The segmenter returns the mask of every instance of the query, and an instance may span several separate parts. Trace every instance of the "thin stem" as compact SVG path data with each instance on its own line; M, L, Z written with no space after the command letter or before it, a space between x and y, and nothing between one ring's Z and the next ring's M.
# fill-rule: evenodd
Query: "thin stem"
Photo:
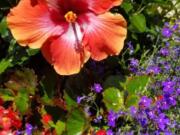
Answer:
M77 30L75 24L76 23L71 23L73 28L73 30L75 37L76 42L75 47L75 48L77 51L81 51L82 50L80 41L78 37Z

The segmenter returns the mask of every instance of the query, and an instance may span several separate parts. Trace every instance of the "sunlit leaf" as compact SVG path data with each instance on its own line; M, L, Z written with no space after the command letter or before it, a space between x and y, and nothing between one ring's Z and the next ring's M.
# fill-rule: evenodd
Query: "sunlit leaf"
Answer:
M65 124L64 122L58 120L55 126L55 128L57 135L62 135L62 134L65 130L66 125Z
M87 121L85 117L84 113L77 108L76 108L72 110L69 115L67 121L66 125L67 133L69 135L82 135L82 134L85 129Z
M13 101L14 99L14 95L13 91L12 91L8 89L6 89L0 88L0 96L3 100L4 101Z
M6 37L8 34L7 26L6 19L5 17L1 20L0 25L0 33L2 37Z
M69 96L67 92L65 92L64 95L64 97L66 104L67 109L70 110L75 107L77 107L77 103Z
M150 80L150 77L146 75L141 75L143 76L135 76L127 78L126 84L126 88L125 88L128 92L130 94L135 94L139 92L140 92L145 89Z
M2 74L6 69L12 65L11 62L11 60L5 59L4 59L0 61L0 74Z
M139 101L139 97L136 95L128 95L128 96L125 101L125 105L128 109L130 106L137 106Z
M124 93L119 91L119 89L113 87L111 88L107 88L103 93L103 100L108 110L118 111L123 108L124 108Z
M18 95L16 96L14 101L15 103L16 108L22 113L23 113L27 112L29 105L29 96L26 89L20 89L22 90L18 91Z
M132 14L134 15L130 16L131 27L135 28L133 29L137 31L135 32L140 32L141 33L146 31L146 19L144 15L142 14Z

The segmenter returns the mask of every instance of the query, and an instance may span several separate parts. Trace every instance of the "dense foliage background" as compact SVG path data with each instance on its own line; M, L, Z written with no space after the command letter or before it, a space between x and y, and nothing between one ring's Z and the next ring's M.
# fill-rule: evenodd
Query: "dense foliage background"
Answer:
M128 34L124 48L120 55L111 57L103 61L99 62L91 60L86 64L79 74L70 76L59 76L49 64L45 60L42 56L39 50L20 47L9 31L6 22L6 17L10 9L18 4L18 0L1 0L0 3L0 130L0 134L25 134L29 135L34 134L55 134L59 135L61 134L76 135L80 134L113 135L154 134L158 135L160 134L169 135L180 134L179 127L179 113L180 75L180 2L177 0L125 0L121 6L110 9L114 13L121 13L126 19L128 23Z

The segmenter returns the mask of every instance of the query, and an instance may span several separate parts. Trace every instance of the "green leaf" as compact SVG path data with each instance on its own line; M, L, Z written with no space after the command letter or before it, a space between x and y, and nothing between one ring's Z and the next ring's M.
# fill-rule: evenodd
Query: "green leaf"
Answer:
M64 97L66 104L67 110L71 110L72 108L77 107L77 103L70 97L66 91L65 90Z
M85 117L84 113L77 108L76 108L72 110L69 115L67 121L66 125L67 133L69 135L81 135L85 129L86 125L86 121L87 121Z
M120 6L126 11L124 12L129 13L133 8L132 4L129 2L122 2L124 3Z
M13 74L11 76L9 81L5 83L6 87L13 90L17 91L23 88L27 90L28 93L33 95L34 93L35 95L35 92L37 84L37 76L36 76L34 71L30 69L26 68L22 69L24 70L18 70Z
M119 91L119 89L115 88L111 87L113 88L104 89L106 90L103 92L103 100L108 110L112 110L116 112L119 111L119 110L124 108L124 93Z
M145 32L146 30L146 19L144 15L142 14L132 14L134 15L130 16L131 27L134 28L135 31L141 33Z
M24 114L26 112L27 112L29 105L29 96L26 89L20 89L22 90L18 91L18 94L15 98L15 103L16 107L20 112Z
M47 91L44 91L44 95L42 96L41 101L44 105L53 105L53 98L50 98L46 92Z
M37 54L38 52L39 54L39 49L32 49L30 48L26 50L29 56L32 56Z
M0 88L0 96L3 100L4 101L13 101L14 99L14 95L13 91L12 91L8 89L4 89Z
M1 20L0 25L0 33L2 37L6 37L8 34L7 26L6 19L5 17Z
M137 94L139 92L140 92L145 89L150 80L150 77L146 75L141 75L143 76L135 76L127 78L127 79L125 87L127 88L125 88L128 92L130 95Z
M126 98L125 103L126 108L129 108L131 106L137 106L139 101L139 97L136 95L130 95Z
M4 59L0 61L0 74L2 74L7 68L11 66L11 60L5 59Z
M63 135L61 134L65 131L65 127L66 127L64 122L58 120L56 124L55 128L57 135Z

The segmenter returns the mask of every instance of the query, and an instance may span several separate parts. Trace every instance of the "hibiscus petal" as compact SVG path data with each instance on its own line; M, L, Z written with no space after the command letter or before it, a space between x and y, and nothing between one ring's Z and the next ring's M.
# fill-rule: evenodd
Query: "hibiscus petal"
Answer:
M21 0L18 5L18 6L12 9L8 15L7 19L8 25L13 35L19 44L23 46L27 46L27 45L32 48L40 48L43 44L49 37L54 36L61 35L64 31L65 27L63 26L66 24L61 25L60 26L61 22L58 16L62 16L60 14L56 15L57 16L51 14L49 8L48 10L47 2L44 0Z
M110 9L115 6L117 6L121 4L123 0L86 0L89 5L89 9L93 11L98 14L104 13L108 11Z
M89 58L89 54L86 52L84 52L83 48L81 48L82 33L80 29L80 26L77 24L74 25L76 30L76 35L75 33L72 24L69 24L69 29L57 39L53 41L53 39L51 44L45 44L41 49L44 56L54 67L57 73L61 75L69 75L73 74L78 73L83 65Z
M118 14L114 14L107 12L107 13L97 16L98 17L91 15L89 18L89 23L84 35L83 42L83 43L85 46L85 48L91 52L91 58L98 61L104 59L109 55L118 55L122 49L124 45L124 41L126 37L127 34L126 23L125 19L120 15Z

